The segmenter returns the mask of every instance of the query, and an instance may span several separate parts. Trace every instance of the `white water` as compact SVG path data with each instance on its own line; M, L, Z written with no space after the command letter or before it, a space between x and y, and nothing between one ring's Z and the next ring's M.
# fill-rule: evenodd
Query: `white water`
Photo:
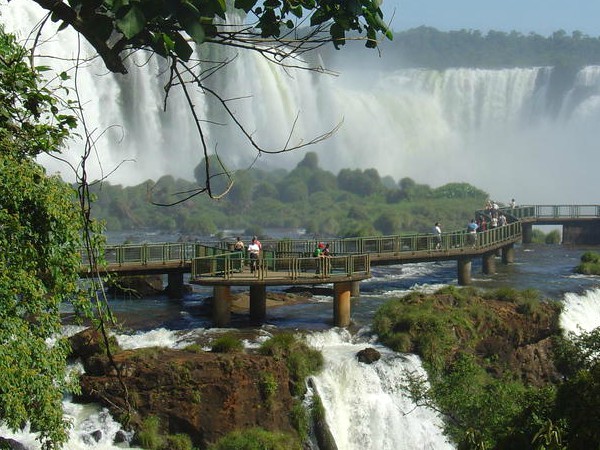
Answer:
M309 339L309 343L322 351L325 359L325 369L318 375L313 377L316 387L326 411L326 419L338 448L346 450L438 450L454 448L447 441L441 432L442 420L431 410L417 406L405 396L401 388L405 376L410 373L426 376L417 356L408 354L400 355L374 343L354 341L347 331L335 330L313 334ZM367 347L375 347L383 357L378 361L370 365L357 362L356 353Z
M588 291L581 295L571 293L567 293L564 298L564 308L560 318L560 325L563 330L569 333L579 334L583 332L589 332L600 326L600 288L595 288Z
M600 67L587 67L579 73L570 91L550 93L548 68L530 68L491 70L471 69L382 71L375 69L376 52L365 53L342 69L339 78L300 71L283 71L258 55L241 52L230 66L210 82L226 98L239 98L230 104L257 141L267 149L283 148L297 114L299 118L291 140L293 144L308 140L343 122L342 128L333 138L307 150L318 151L321 166L335 173L343 168L376 168L382 176L390 175L397 180L405 176L436 186L449 182L466 181L484 189L501 202L516 197L520 203L594 202L600 182L594 171L600 162L598 150L600 109ZM163 98L160 67L154 60L143 68L133 68L127 77L105 73L98 61L85 70L80 81L90 124L99 130L118 124L97 143L105 172L123 160L133 158L136 163L128 163L110 179L113 183L134 184L166 174L191 179L193 169L200 160L198 141L182 103L175 99L166 115L160 112ZM230 169L244 169L257 154L232 126L207 125L210 148L217 150ZM14 0L4 10L3 19L9 30L26 30L41 13L33 1ZM44 47L46 53L73 54L77 37L67 32L62 32ZM286 166L291 169L303 156L304 150L283 155L263 156L258 163L260 167ZM202 116L223 119L213 105L200 96L195 101ZM81 146L74 142L69 152L71 161L78 160ZM225 55L216 51L212 56L223 59ZM551 102L558 95L558 107Z

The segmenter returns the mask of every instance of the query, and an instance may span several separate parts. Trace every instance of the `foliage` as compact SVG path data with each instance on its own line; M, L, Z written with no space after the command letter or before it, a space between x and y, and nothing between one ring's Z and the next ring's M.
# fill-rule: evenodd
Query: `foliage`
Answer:
M16 46L13 38L0 31L0 149L0 249L0 330L0 409L3 422L11 429L18 430L28 421L45 448L58 448L66 440L68 425L62 414L62 393L74 387L66 374L66 358L70 350L65 339L57 338L61 330L59 309L62 302L74 301L79 293L77 285L80 260L80 220L73 190L57 177L48 177L43 168L33 160L38 154L58 151L72 124L72 117L61 116L52 93L40 87L41 78L26 67L24 50Z
M188 38L195 44L215 43L223 45L236 45L248 49L259 45L259 40L289 41L299 46L299 33L290 34L299 24L306 24L307 17L311 26L319 30L325 26L329 31L329 38L320 35L321 42L331 40L337 48L345 43L347 32L366 33L366 47L377 47L377 36L380 32L392 40L392 35L384 22L378 0L362 0L358 2L332 2L328 0L301 0L292 2L286 1L236 0L233 4L220 0L173 2L165 0L157 0L153 2L118 2L103 0L91 3L83 0L74 0L67 3L44 0L34 0L41 6L50 12L52 21L61 22L60 29L70 26L83 35L103 59L107 68L114 72L127 73L123 60L131 50L148 50L162 56L188 61L192 56L194 49ZM249 21L256 20L253 24L234 32L226 25L235 9L247 13Z
M219 337L212 343L212 347L211 351L215 353L239 353L244 351L244 346L242 342L232 334L226 334Z
M581 263L575 268L575 272L586 275L600 275L600 254L595 252L590 252L588 251L583 254L580 259Z
M527 35L514 31L508 33L491 30L486 33L476 30L459 30L444 32L431 27L422 26L417 28L396 32L394 45L381 45L390 61L400 61L404 66L443 69L454 67L501 68L510 67L555 66L563 68L600 64L600 38L587 36L576 30L569 36L561 29L546 37L533 33ZM392 56L402 56L397 59Z
M188 435L184 434L176 434L167 436L165 450L193 450L193 444L191 439Z
M417 404L431 406L446 415L445 429L458 448L533 449L557 450L594 448L600 440L598 425L600 417L600 328L577 335L564 336L559 333L556 322L560 308L547 303L542 307L534 290L520 291L505 289L483 293L487 300L515 303L517 312L531 318L521 322L523 326L540 326L541 337L545 337L549 330L552 337L555 365L564 377L562 381L537 387L524 384L521 380L516 367L500 370L493 360L481 355L482 347L474 344L486 336L497 337L497 333L504 332L502 339L512 341L518 334L493 322L490 311L477 311L477 302L472 298L478 291L448 287L437 292L434 297L421 294L412 294L403 299L389 302L377 311L374 329L386 345L403 345L410 349L415 348L423 358L429 374L429 382L417 374L407 374L403 387ZM444 342L446 329L459 338L451 343L456 347L454 353L443 366L436 365L435 358L415 345L424 336L434 334L438 342ZM440 327L440 317L452 316ZM463 313L455 314L454 309L469 311L466 317ZM470 327L461 321L468 319L472 322ZM595 255L586 255L585 260L593 260ZM444 305L453 310L443 309Z
M547 234L545 238L545 243L548 244L559 244L561 241L561 236L559 231L557 230L553 230Z
M309 152L292 172L283 171L271 172L254 169L245 172L242 180L246 191L243 206L238 203L240 199L235 190L240 177L236 175L236 183L230 193L218 202L200 199L160 210L158 221L156 207L147 202L147 192L150 187L154 201L163 201L175 182L171 177L164 177L156 182L130 187L112 186L107 183L91 189L97 198L93 213L95 217L106 221L108 230L150 228L199 235L213 234L219 229L244 228L247 235L261 234L266 227L291 227L306 228L309 233L331 236L372 236L378 234L395 234L413 232L429 232L436 221L442 221L445 230L462 229L468 218L487 199L487 194L469 185L452 183L433 190L412 180L410 186L405 182L391 188L384 184L376 170L350 171L357 180L347 187L342 181L346 172L341 171L337 176L319 167L316 154ZM177 180L179 191L186 192L194 187L193 183ZM370 185L356 194L354 186ZM398 194L403 192L401 185L411 193L404 196ZM249 214L250 211L261 211L261 214Z
M324 362L322 352L311 348L304 342L291 333L282 333L274 336L270 339L262 344L259 350L261 354L274 357L275 359L284 360L289 371L291 383L290 389L293 395L302 395L306 392L305 380L312 374L316 373L322 369Z
M148 416L143 421L139 429L136 434L136 438L143 447L147 449L154 450L160 449L163 447L165 438L161 433L160 426L160 419L156 416Z
M300 450L302 445L293 437L284 433L267 431L259 428L251 428L253 429L237 430L232 432L222 438L213 445L209 446L209 450Z

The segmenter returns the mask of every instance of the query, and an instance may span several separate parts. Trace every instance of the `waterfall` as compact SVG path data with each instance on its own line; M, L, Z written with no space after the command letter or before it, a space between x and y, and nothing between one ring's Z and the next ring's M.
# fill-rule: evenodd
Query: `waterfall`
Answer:
M211 88L217 89L255 140L266 150L281 150L289 138L291 145L305 142L342 124L337 134L317 145L285 154L261 156L258 163L261 168L294 167L308 149L317 152L321 167L336 173L343 168L376 168L382 176L407 177L436 186L449 182L470 182L504 202L515 196L522 203L565 202L596 202L595 192L599 182L594 171L600 161L597 148L600 113L600 67L585 67L573 77L555 74L551 68L538 67L489 70L473 68L458 68L441 71L414 69L391 71L375 70L376 52L365 53L341 70L338 77L279 67L255 52L231 52L219 48L205 49L215 61L234 60L208 82ZM165 64L153 59L146 64L140 53L128 76L108 74L96 60L82 71L81 87L90 124L97 130L110 130L98 140L98 151L105 173L123 160L135 159L111 176L110 182L130 185L169 174L190 180L201 155L196 131L182 99L173 94L166 114L162 110ZM216 101L198 94L194 101L203 119L217 119L204 123L211 151L217 151L230 170L247 168L257 154L233 124L225 119ZM8 31L17 31L21 37L41 15L40 7L27 0L13 0L1 10ZM75 54L77 35L66 30L51 38L45 47L45 54ZM68 153L71 160L77 162L81 144L74 141ZM342 50L352 56L352 46Z
M600 288L594 288L582 294L570 293L565 294L564 301L564 306L560 316L560 326L566 332L577 334L584 332L590 332L600 326Z
M419 359L416 355L394 353L382 346L369 343L354 342L347 331L331 330L327 332L315 333L309 339L309 343L322 351L325 361L325 367L321 374L314 377L314 383L326 412L326 419L338 448L346 450L438 450L454 448L443 435L441 418L433 411L423 407L417 407L403 392L401 386L406 375L410 373L425 375ZM376 348L382 355L380 360L370 365L357 362L356 353L368 346Z

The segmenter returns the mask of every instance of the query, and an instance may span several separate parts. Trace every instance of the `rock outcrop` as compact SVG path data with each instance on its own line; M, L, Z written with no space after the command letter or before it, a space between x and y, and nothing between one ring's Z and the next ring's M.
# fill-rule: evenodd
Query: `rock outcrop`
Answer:
M80 379L82 394L78 397L79 401L97 402L107 407L122 423L127 420L134 429L139 428L143 418L154 416L158 418L164 434L184 433L190 436L195 446L203 448L233 430L254 427L296 434L290 418L293 402L289 387L289 374L284 362L271 357L244 353L224 354L193 350L176 350L157 348L121 351L115 354L112 362L105 356L80 347L78 353L82 358L86 372ZM75 341L88 341L92 348L99 348L93 339L83 336Z

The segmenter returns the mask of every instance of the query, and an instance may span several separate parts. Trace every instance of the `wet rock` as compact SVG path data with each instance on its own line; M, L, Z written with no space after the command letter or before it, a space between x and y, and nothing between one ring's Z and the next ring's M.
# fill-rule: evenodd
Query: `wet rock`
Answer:
M369 347L362 350L357 353L357 357L358 361L367 364L371 364L379 360L381 356L380 352L373 348Z
M28 450L27 447L17 441L13 439L0 437L0 448L4 449L17 450Z

